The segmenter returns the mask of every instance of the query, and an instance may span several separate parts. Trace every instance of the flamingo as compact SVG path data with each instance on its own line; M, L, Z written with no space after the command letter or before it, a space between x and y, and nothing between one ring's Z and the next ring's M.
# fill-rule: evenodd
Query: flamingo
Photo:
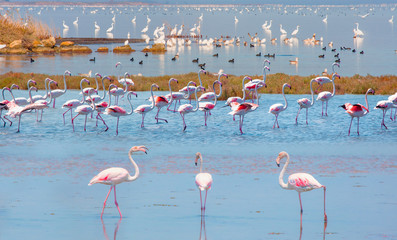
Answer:
M141 31L141 33L146 33L148 31L148 27L150 26L146 25L146 27L144 27Z
M321 20L325 23L327 23L328 15L325 15L327 16L323 19Z
M207 127L207 122L208 114L211 115L211 109L212 111L215 107L217 103L217 99L221 96L222 90L222 83L218 80L213 83L213 92L210 92L211 94L208 93L204 94L198 99L199 103L199 110L204 112L205 127L206 125ZM220 94L218 95L215 94L215 84L219 84L220 88ZM214 98L214 103L208 102L200 102L203 100L209 100L213 99ZM212 95L213 97L208 97ZM204 97L202 96L207 95Z
M269 71L270 71L270 68L268 66L264 66L263 71L263 80L259 79L254 79L247 83L244 88L248 90L251 95L252 103L254 100L254 92L258 92L256 91L264 86L267 87L266 84L266 70ZM270 65L270 62L269 63Z
M8 104L10 104L10 101L6 100L2 100L4 101L0 101L0 120L4 123L3 127L7 126L6 125L6 124L5 120L1 117L3 109L4 110L9 110ZM12 122L8 119L6 117L6 121L7 119L10 123L10 127L12 124ZM4 89L8 89L10 88L5 88L7 87L3 88L4 91Z
M65 30L69 29L69 26L65 24L65 21L63 19L63 26Z
M53 99L52 94L49 94L50 99L47 103L46 99L47 98L34 100L33 99L31 95L29 95L30 99L30 104L26 105L26 107L29 106L31 110L32 109L37 110L36 113L37 113L36 116L37 116L36 121L38 122L42 121L43 109L48 108L48 106L52 101ZM48 88L50 93L51 91L51 84L56 84L54 85L58 86L58 83L55 81L50 79L48 81ZM41 111L41 115L40 120L38 120L38 116L40 109Z
M176 23L174 29L173 27L170 33L170 36L172 36L176 35L177 31L177 25Z
M108 28L106 32L109 33L111 33L113 30L114 26L114 22L112 22L111 25L112 26Z
M95 77L96 85L96 89L92 89L91 91L98 93L99 87L98 82L96 78L96 77L100 77L103 79L101 80L103 91L103 95L102 97L96 94L89 97L88 96L85 98L85 102L89 104L90 104L92 100L94 103L98 103L104 99L105 99L106 95L106 91L104 83L104 80L109 80L111 84L113 81L110 77L106 76L102 77L101 75L97 73ZM86 87L85 89L87 89Z
M374 108L375 109L381 109L383 112L383 116L381 124L381 129L383 126L387 129L388 129L384 122L384 120L387 110L391 109L392 108L397 108L397 105L394 105L392 101L388 100L381 100L383 101L379 101Z
M389 102L390 101L395 105L397 105L397 93L395 93L395 94L388 97ZM394 118L393 120L392 115L393 111L391 109L391 113L390 118L393 122L394 119L394 121L396 120L397 110L396 108Z
M287 35L287 32L282 28L282 24L280 24L280 29L281 35Z
M356 29L353 29L354 35L357 36L362 36L365 34L357 27L359 27L359 23L354 23L357 25Z
M158 116L160 111L162 107L169 105L170 105L170 101L169 103L167 96L154 96L155 104L155 105L158 109L155 117L156 121L157 124L159 120L165 121L167 123L169 122L165 119L159 118ZM170 85L172 81L174 81L178 82L178 80L174 78L170 78L169 81L168 85L169 85L170 92L169 96L173 96L173 94L171 90L171 86ZM153 98L148 99L151 101L153 101ZM169 100L172 101L173 99L173 98Z
M96 21L94 23L95 30L100 30L100 26L98 25Z
M178 100L180 105L180 100L185 98L185 94L184 94L180 92L172 92L171 86L169 81L169 87L170 93L166 95L165 96L170 103L167 109L169 111L170 111L176 112L176 106ZM171 105L174 100L175 102L174 110L170 110L169 108ZM178 83L178 80L175 79L177 83ZM172 99L171 97L172 95Z
M234 21L236 25L239 21L236 16L234 16Z
M190 104L184 104L180 106L179 105L178 111L180 114L182 118L183 122L183 131L185 131L187 127L186 123L185 122L185 114L187 114L191 112L195 112L198 110L199 106L199 104L197 98L197 92L203 90L205 90L205 88L201 86L197 86L194 90L196 103L196 108L192 108L194 107ZM188 91L190 92L190 85L192 84L196 84L192 81L190 81L187 86ZM189 93L188 95L190 95Z
M366 93L365 95L366 107L361 104L355 104L353 105L349 103L344 103L346 104L339 106L346 110L346 114L347 112L351 117L351 121L348 133L349 136L352 123L354 117L357 117L357 133L359 136L359 118L367 115L369 112L368 102L367 97L368 93L374 94L375 92L373 89L369 88Z
M291 90L291 87L288 83L284 83L283 87L282 88L282 94L285 101L285 105L284 105L280 103L273 104L269 109L269 113L270 113L274 114L276 118L273 126L273 130L275 127L276 122L277 124L277 128L279 128L278 119L278 114L287 109L288 105L288 103L285 96L284 91L285 87L289 87Z
M249 78L251 77L245 76L242 81L242 84L243 98L239 97L229 97L225 103L225 106L230 106L232 102L243 103L245 100L246 96L244 82L247 80L251 81L253 79Z
M36 95L32 97L29 98L28 101L29 104L34 103L34 102L40 100L44 100L48 98L46 97L50 96L48 94L48 87L47 89L48 83L49 81L53 79L47 78L45 80L45 88L46 92L45 95Z
M338 74L334 73L331 81L333 85L333 91L332 93L328 91L324 91L318 94L318 96L316 100L318 101L318 100L322 101L322 117L323 115L323 107L325 101L326 103L326 107L325 116L329 116L327 114L328 101L335 95L335 83L334 81L337 76L340 80L340 76Z
M119 96L122 96L127 92L129 84L127 84L124 86L124 90L123 88L116 87L111 89L110 94L111 95L115 96L115 102L116 106L118 104L118 100ZM128 72L125 76L125 77L129 76Z
M20 98L16 98L12 100L11 101L11 102L15 102L16 105L20 106L24 106L29 104L29 103L28 99L23 97L18 97ZM34 80L30 79L29 81L28 79L27 85L27 89L31 88L30 87L30 85L32 82L35 86L36 84L36 82ZM4 87L2 92L3 100L5 100L4 93ZM10 90L12 91L12 87ZM19 87L18 88L19 90Z
M131 115L133 111L133 108L131 102L131 95L135 95L137 98L137 94L134 92L130 91L127 95L127 99L130 105L132 111L128 112L124 109L121 107L115 105L107 107L104 114L112 116L117 118L116 135L118 135L118 130L119 118L120 116L124 116ZM109 87L109 92L111 88L112 87L116 87L115 85L111 84ZM111 103L111 99L109 102L109 106Z
M187 94L188 98L190 98L190 97L195 91L196 87L194 86L189 86L189 85L185 87L182 89L178 91L181 92L185 94ZM201 87L203 87L202 82L200 74L202 73L206 74L207 72L205 70L201 69L198 72L198 76L200 84ZM199 89L198 92L199 92L204 88L201 88Z
M134 81L133 83L132 79L126 77L131 75L127 74L129 73L127 71L124 75L124 76L125 77L120 79L120 75L118 78L118 82L122 85L125 86L127 84L134 86ZM120 73L122 69L121 61L116 63L116 67L117 69L119 65L120 67Z
M84 115L85 116L84 131L86 131L86 129L87 115L92 114L95 109L94 101L91 98L91 103L90 105L86 105L88 104L78 106L75 111L75 112L79 113L74 117L72 119L73 131L74 133L74 119L80 115ZM93 91L90 91L88 95L90 98Z
M68 70L66 70L63 75L64 86L64 90L56 89L51 91L49 94L51 94L54 101L53 104L53 108L55 108L55 104L56 98L60 97L61 96L66 93L67 89L66 79L66 75L67 75L71 76L71 72Z
M279 178L279 183L281 188L289 190L294 190L298 191L301 210L301 220L302 218L303 211L301 197L301 192L305 192L310 191L314 189L323 188L324 192L324 222L327 222L326 207L325 201L326 197L326 186L321 184L311 175L307 173L295 173L289 176L287 184L284 182L283 177L287 167L289 163L289 157L288 153L283 151L284 152L280 152L276 160L277 166L280 167L280 162L283 158L287 158L286 162L280 173Z
M177 36L181 36L184 28L184 25L181 25L180 28L177 33Z
M220 97L222 93L222 84L220 80L221 77L224 76L227 78L228 78L228 75L224 73L223 73L218 76L218 80L214 81L213 86L213 92L208 92L203 94L199 97L198 101L208 100L212 100ZM218 84L220 88L220 90L219 94L216 94L215 91L215 84Z
M96 176L89 181L88 187L94 184L99 183L107 185L111 185L110 189L105 199L101 215L101 219L102 219L107 200L111 192L112 188L114 189L115 203L120 215L120 218L123 218L117 202L116 195L116 188L115 190L116 185L125 182L131 182L136 180L139 176L139 170L138 166L132 158L132 154L139 151L144 152L146 155L148 150L145 146L135 146L130 149L128 154L135 171L135 173L132 177L127 170L123 168L115 167L108 168L102 171Z
M74 25L78 25L79 17L76 17L76 19L73 23Z
M205 213L205 207L206 203L207 195L208 190L211 189L211 188L213 181L211 174L206 172L203 172L202 167L203 169L203 161L202 156L200 152L198 152L196 153L195 162L196 167L198 164L198 159L200 159L200 172L196 175L195 180L195 182L199 190L200 194L200 201L202 214ZM204 204L203 204L201 191L202 192L203 191L205 190L205 195Z
M136 22L136 16L134 16L134 17L131 21L131 23L135 24Z
M312 83L316 81L317 80L313 79L310 82L310 87L312 98L311 102L309 99L305 98L298 99L297 101L299 105L299 109L296 118L296 124L298 124L298 117L300 112L302 108L305 108L306 110L306 124L308 124L308 109L314 105L314 95L312 87Z
M101 74L97 73L96 73L94 78L96 83L96 89L92 88L93 87L88 87L84 88L82 93L79 94L81 94L88 97L88 96L90 92L93 93L98 93L99 87L97 77L102 78ZM87 102L87 97L86 100Z
M62 108L67 108L68 110L63 113L63 121L65 126L65 115L69 110L71 113L71 118L73 118L72 113L72 109L77 107L81 105L85 102L83 91L83 86L81 85L85 82L89 84L90 84L89 80L85 78L83 78L80 82L80 87L82 95L83 96L81 101L77 99L74 99L66 101L62 106Z
M144 126L144 119L146 114L154 109L155 104L155 100L154 102L153 100L151 105L141 105L137 107L134 111L134 112L142 115L142 119L141 128L145 127ZM151 86L151 98L154 99L153 90L153 88L155 88L159 89L159 86L157 84L153 83Z

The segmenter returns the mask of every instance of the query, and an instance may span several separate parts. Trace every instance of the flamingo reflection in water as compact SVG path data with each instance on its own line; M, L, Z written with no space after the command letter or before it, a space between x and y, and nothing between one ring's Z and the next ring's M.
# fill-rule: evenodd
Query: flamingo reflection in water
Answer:
M117 233L119 229L122 218L120 218L117 223L114 231L114 236L113 234L114 238L112 239L116 240ZM106 231L106 229L103 219L101 219L103 231L104 236L106 240L110 240L110 239Z

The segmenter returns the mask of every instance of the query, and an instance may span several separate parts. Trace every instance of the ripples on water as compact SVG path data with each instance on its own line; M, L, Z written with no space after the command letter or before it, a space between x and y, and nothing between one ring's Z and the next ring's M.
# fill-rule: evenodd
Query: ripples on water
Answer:
M27 12L57 30L62 37L103 37L126 38L129 31L131 38L141 38L141 31L146 25L146 16L151 18L148 34L152 38L154 29L164 23L168 29L185 24L185 34L189 34L189 29L199 22L199 18L202 14L201 31L203 37L218 38L222 36L240 37L242 41L250 41L247 33L258 34L258 38L266 38L266 44L251 48L242 46L200 47L193 43L190 47L170 48L165 54L144 56L140 51L146 44L134 44L130 45L138 51L129 55L111 53L103 54L94 53L81 56L60 55L54 56L36 56L36 63L30 64L30 56L0 56L0 72L10 71L37 72L52 74L59 74L69 68L73 73L102 72L117 75L114 68L115 62L122 61L125 70L133 74L141 73L147 76L196 72L198 67L190 61L198 57L201 63L206 63L207 70L215 72L222 68L229 74L242 75L260 75L264 58L255 56L259 51L263 54L276 53L276 58L272 60L272 73L284 72L282 73L304 75L319 74L326 68L330 68L336 53L340 53L341 63L344 67L344 75L351 76L358 73L363 75L370 74L375 75L396 74L397 56L394 52L396 35L393 23L387 22L395 12L395 5L375 6L308 6L304 7L267 5L259 7L246 6L228 7L184 7L180 6L152 7L18 7L22 17ZM299 24L299 31L292 44L284 44L280 35L280 23L286 31L288 39ZM323 38L323 44L316 46L305 45L302 40L311 37L316 32L316 39ZM363 38L353 38L353 31L356 22L360 23L359 27L365 34ZM273 19L271 31L263 31L262 24ZM105 32L110 27L114 14L116 18L115 26L111 36ZM359 50L355 54L350 51L340 51L341 46ZM62 19L70 26L68 31L62 30ZM300 58L297 66L288 63L296 57ZM102 27L98 32L94 31L94 20ZM170 60L179 51L180 59L175 62ZM336 52L330 52L329 42L333 42ZM79 22L76 27L72 22L79 16ZM270 43L271 38L278 38L275 45ZM96 63L87 61L91 57L96 57ZM230 58L235 58L235 64L227 63ZM94 51L102 45L90 45ZM324 60L317 56L322 54L326 54ZM215 53L220 53L218 58L211 57ZM111 49L120 44L107 45ZM236 25L234 21L235 16L240 20ZM327 23L321 21L328 15ZM328 48L325 52L320 49L324 46ZM130 22L136 16L136 24ZM128 61L132 57L136 58L134 62ZM362 49L366 54L358 54ZM145 62L141 65L137 64L141 60ZM366 18L360 17L369 13Z

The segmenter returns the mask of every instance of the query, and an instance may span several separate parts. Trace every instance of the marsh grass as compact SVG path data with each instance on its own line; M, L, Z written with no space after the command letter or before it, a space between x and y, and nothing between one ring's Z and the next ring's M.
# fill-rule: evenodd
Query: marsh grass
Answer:
M376 94L389 95L396 93L397 89L397 76L390 75L380 76L373 76L369 75L365 76L355 75L351 77L342 77L335 80L336 90L336 94L364 94L369 87L375 89ZM274 94L280 94L283 83L289 83L293 89L286 89L285 94L310 94L310 80L317 77L313 75L309 76L300 76L279 73L267 75L267 88L260 89L259 93ZM171 86L173 91L177 91L187 85L188 81L193 81L199 84L197 73L187 73L189 74L171 75L167 75L155 77L132 76L135 86L130 89L134 91L149 91L152 83L157 83L162 91L169 91L168 82L171 77L178 79L178 84L174 83ZM0 75L0 88L9 87L14 83L20 86L21 89L27 89L26 83L30 79L34 79L37 83L38 89L44 89L44 80L48 77L58 82L60 90L64 87L63 82L63 75L53 75L26 73L19 73L10 72ZM223 77L221 78L223 94L220 100L224 100L232 96L242 96L242 87L241 83L244 76L238 76L230 75L227 79ZM206 91L212 91L214 81L219 78L211 74L205 75L201 74L201 78ZM68 89L79 89L82 77L78 76L66 76ZM328 91L332 92L332 84L325 84L318 91ZM122 86L117 83L117 76L110 76L116 85ZM95 86L95 82L94 78L87 78L91 81L91 86ZM110 81L105 81L105 87L108 87ZM314 83L313 90L317 89L318 85ZM251 76L253 80L262 76ZM216 92L218 93L218 88L216 85ZM100 89L102 89L100 81Z
M31 16L27 16L26 18L22 18L20 14L16 11L7 11L6 16L0 16L0 43L9 44L15 40L22 40L23 47L31 47L34 40L42 40L54 36L55 32L51 30L48 25L32 18Z

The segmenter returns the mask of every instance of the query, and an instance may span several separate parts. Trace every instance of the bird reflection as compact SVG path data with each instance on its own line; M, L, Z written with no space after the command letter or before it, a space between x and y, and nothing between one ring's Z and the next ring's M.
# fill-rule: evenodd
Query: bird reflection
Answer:
M302 240L302 234L303 230L302 221L302 215L301 213L300 222L300 233L299 240ZM327 226L327 222L324 222L323 236L323 240L325 240L325 234Z
M114 37L113 33L109 33L107 32L106 34L107 38L114 38Z
M113 240L116 240L117 233L119 229L119 227L122 219L121 217L118 221L114 230ZM109 238L107 234L105 225L103 220L101 217L101 221L102 223L104 236L106 240L109 240Z
M355 37L357 38L354 38L354 46L356 49L360 49L363 43L363 38L359 37Z
M205 215L201 215L201 224L200 231L199 240L203 240L201 239L207 240L205 226Z
M96 39L99 35L100 29L95 29L95 37Z
M63 31L63 36L64 38L67 37L67 36L69 29L64 28Z

